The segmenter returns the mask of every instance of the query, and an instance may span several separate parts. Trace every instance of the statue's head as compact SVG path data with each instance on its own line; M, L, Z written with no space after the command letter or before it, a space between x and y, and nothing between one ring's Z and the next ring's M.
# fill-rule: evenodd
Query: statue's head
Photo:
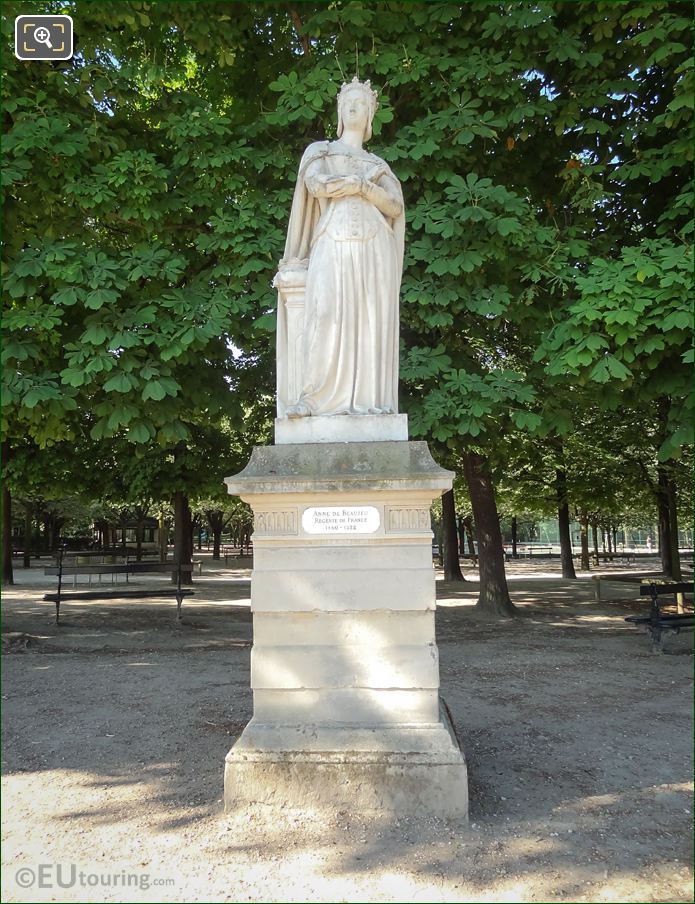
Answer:
M372 135L372 122L374 114L378 106L377 94L371 87L369 80L362 82L355 76L351 83L344 83L337 99L338 116L337 135L339 139L342 135L345 125L357 127L361 124L363 131L363 140L368 141Z

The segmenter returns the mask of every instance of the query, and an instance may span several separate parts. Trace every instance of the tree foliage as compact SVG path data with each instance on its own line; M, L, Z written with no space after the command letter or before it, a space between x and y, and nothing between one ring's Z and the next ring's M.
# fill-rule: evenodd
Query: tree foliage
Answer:
M274 297L270 284L282 247L299 155L309 141L335 136L334 96L357 66L381 93L371 148L390 163L403 183L408 221L407 252L401 299L403 400L413 434L448 444L453 454L484 454L497 476L534 443L570 442L597 422L629 425L631 449L647 450L650 464L677 459L690 436L690 296L692 264L692 43L690 7L681 2L399 3L352 2L280 4L129 2L36 2L36 12L70 12L75 22L77 53L66 63L23 63L11 54L13 24L22 4L4 3L4 157L2 174L7 236L3 254L4 324L3 431L13 452L52 448L69 463L77 446L97 461L107 446L115 469L134 451L134 470L165 494L194 480L229 436L267 438L272 414ZM616 451L616 474L623 474L627 458ZM644 412L656 428L644 433Z

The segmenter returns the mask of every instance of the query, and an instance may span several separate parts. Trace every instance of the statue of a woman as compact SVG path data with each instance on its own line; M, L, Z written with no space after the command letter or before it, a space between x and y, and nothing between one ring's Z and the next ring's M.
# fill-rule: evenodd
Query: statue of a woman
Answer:
M377 98L368 81L363 84L356 79L342 87L338 100L338 140L312 143L302 157L293 201L284 256L275 282L279 287L292 281L290 273L296 274L306 267L304 307L292 380L288 376L288 314L281 299L278 312L278 415L293 418L321 415L394 414L398 409L398 303L403 261L404 212L401 186L385 161L363 149L363 142L369 139Z

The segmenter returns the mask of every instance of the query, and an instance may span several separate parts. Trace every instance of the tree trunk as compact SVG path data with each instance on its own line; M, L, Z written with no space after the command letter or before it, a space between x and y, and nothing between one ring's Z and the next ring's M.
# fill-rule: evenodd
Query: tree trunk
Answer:
M220 555L221 539L225 524L225 520L224 513L220 510L206 510L205 513L209 530L213 537L213 561L219 561L221 557Z
M33 522L32 539L32 554L34 559L39 559L41 555L41 542L42 538L41 531L41 526L38 517L35 517Z
M11 503L11 495L6 480L3 480L2 491L2 536L3 558L3 583L9 585L14 584L13 574L12 553L12 526Z
M617 551L618 540L617 539L618 530L615 526L611 529L609 527L609 531L610 529L612 533L613 539L613 545L614 551L618 552Z
M590 571L589 543L588 530L589 525L588 516L584 514L579 516L580 528L581 558L581 567L583 571Z
M136 561L142 561L142 550L144 530L144 522L141 518L136 523Z
M658 480L657 489L657 502L659 537L659 548L663 574L673 578L674 567L671 534L670 492L668 475L660 465L657 469Z
M682 577L680 561L678 530L677 501L677 493L675 481L669 477L667 486L668 490L669 518L672 566L672 578L677 581L682 581Z
M220 527L213 530L213 555L212 557L214 561L220 561L221 557L220 551L221 547L222 528Z
M443 539L442 535L443 533L442 522L435 518L433 514L431 514L431 525L434 541L436 544L438 549L437 564L442 567L444 559L443 552Z
M611 538L610 527L607 526L606 530L607 542L607 549L608 553L615 552L615 550L612 544Z
M182 491L177 491L174 495L174 559L181 564L190 564L192 557L192 532L191 513L187 495ZM182 576L182 584L192 584L192 572L185 572ZM176 574L175 571L172 575L172 581L176 583Z
M517 612L510 599L506 580L504 554L500 526L493 485L486 459L478 453L465 453L463 457L465 478L467 483L471 500L478 544L480 583L480 594L476 605L476 609L487 614L509 617Z
M465 555L466 551L466 531L464 518L462 516L458 516L457 521L457 529L459 552L460 555Z
M166 562L168 551L168 530L164 516L160 515L158 519L158 537L160 562Z
M512 556L514 559L518 559L518 524L516 516L512 516L511 523L511 534Z
M469 553L472 557L476 556L475 540L474 535L474 524L472 516L467 516L464 521Z
M449 581L464 581L459 562L458 539L455 506L455 500L453 490L449 490L442 495L442 514L444 565L444 580Z
M595 565L600 565L600 559L598 541L598 525L596 519L591 522L592 539L593 543L593 557Z
M24 503L25 509L25 516L23 550L23 568L31 568L32 539L33 523L33 505L28 501Z
M52 517L51 520L51 552L56 553L59 549L61 540L60 533L64 522L63 519Z
M566 471L557 468L556 473L556 491L558 506L559 535L561 551L562 577L568 579L576 579L576 574L573 562L570 530L569 507L567 493Z

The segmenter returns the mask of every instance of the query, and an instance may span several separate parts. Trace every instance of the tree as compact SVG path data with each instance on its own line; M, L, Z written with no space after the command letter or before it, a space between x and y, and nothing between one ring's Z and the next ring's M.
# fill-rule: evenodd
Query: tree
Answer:
M480 593L477 607L481 612L506 617L514 615L516 610L509 596L504 566L504 552L494 492L489 471L489 465L485 457L475 453L466 453L463 460L464 472L470 495L476 526L476 533L478 540L480 579Z
M268 250L280 246L280 231L259 187L251 187L258 162L248 156L244 127L252 112L227 113L227 97L210 88L221 83L190 60L191 41L199 46L206 27L196 12L132 3L106 3L81 17L80 52L68 63L36 69L6 53L4 183L10 240L5 247L4 279L9 308L5 311L4 430L10 449L28 435L40 448L76 438L84 422L95 445L104 440L160 449L164 457L225 417L241 425L242 398L233 392L244 366L255 370L255 393L268 387L264 357L269 348L267 326L257 326L259 297L268 295L267 284L257 272L273 260ZM240 45L244 24L255 19L240 12L235 23L221 24L219 68L229 63L230 46ZM240 350L246 343L254 349L248 356ZM160 51L159 66L152 63L156 48ZM9 22L15 7L5 6ZM49 12L52 4L36 4Z
M70 62L40 69L15 60L9 47L12 20L21 4L6 4L6 161L4 175L9 242L5 248L6 327L5 430L11 456L26 436L40 446L74 438L85 423L94 442L123 442L169 457L226 418L240 431L246 405L270 417L274 300L268 286L279 258L297 159L309 140L334 136L333 100L359 49L360 68L382 90L374 128L374 151L392 163L404 186L409 236L402 294L402 375L412 434L445 444L475 477L479 516L488 524L498 482L516 442L565 446L585 415L573 399L593 392L604 413L650 409L660 431L658 467L670 468L690 434L681 428L688 410L687 293L691 256L689 160L692 81L689 9L683 3L545 4L354 3L338 1L327 5L102 3L83 7L79 54ZM504 566L500 543L481 542L481 565L499 575ZM183 494L202 463L190 458L174 492ZM673 486L667 491L671 546L678 499ZM505 588L496 577L497 602L482 594L480 603L506 609Z
M444 493L442 497L442 516L443 538L444 568L444 578L448 581L464 581L459 560L459 548L455 498L453 489Z

